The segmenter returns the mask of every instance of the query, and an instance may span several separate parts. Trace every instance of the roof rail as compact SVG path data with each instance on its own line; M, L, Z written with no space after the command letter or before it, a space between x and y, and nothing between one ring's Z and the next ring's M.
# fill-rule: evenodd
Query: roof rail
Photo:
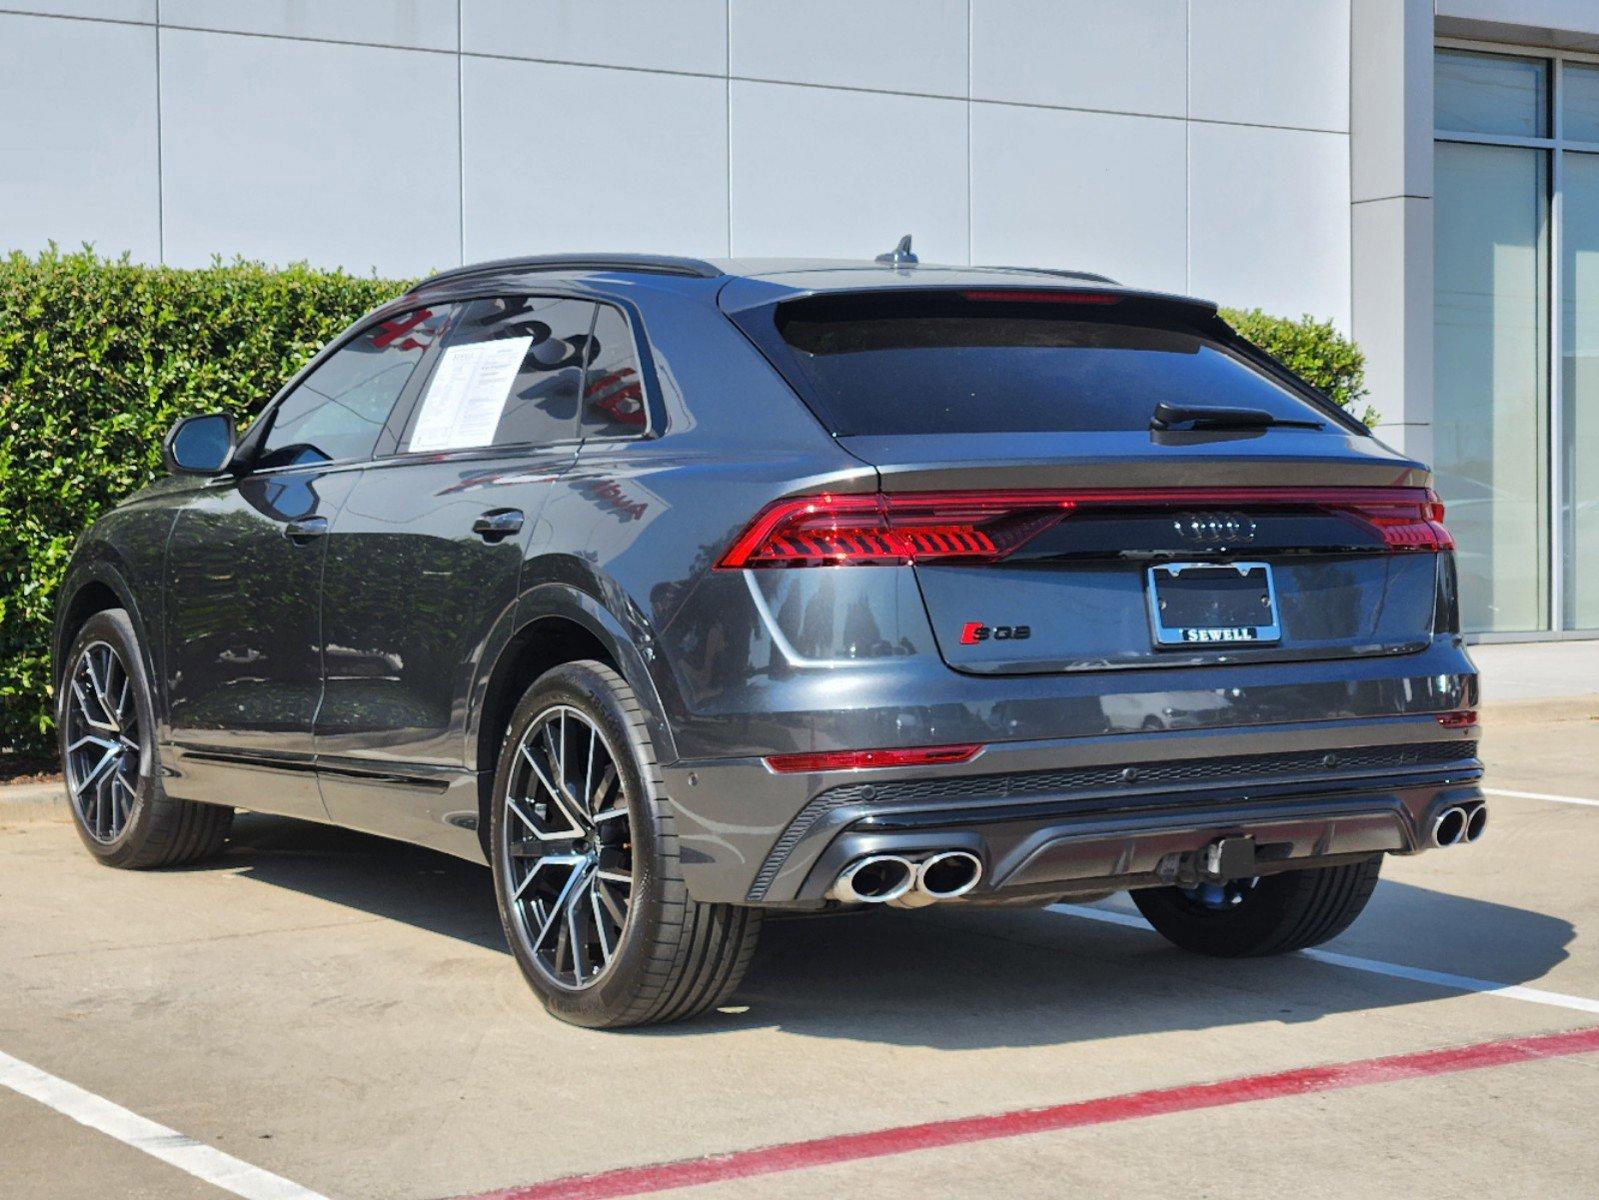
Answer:
M468 264L439 272L423 280L410 289L415 292L441 284L484 274L536 272L621 270L704 278L718 278L725 273L707 261L686 257L600 253L583 255L549 255L519 256Z

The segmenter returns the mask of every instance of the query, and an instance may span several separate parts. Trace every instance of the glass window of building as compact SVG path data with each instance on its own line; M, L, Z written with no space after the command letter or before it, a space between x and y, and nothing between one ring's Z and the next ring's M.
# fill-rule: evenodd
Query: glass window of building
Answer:
M1457 542L1464 628L1478 634L1599 629L1599 56L1561 53L1542 58L1440 47L1435 60L1435 365L1434 466Z

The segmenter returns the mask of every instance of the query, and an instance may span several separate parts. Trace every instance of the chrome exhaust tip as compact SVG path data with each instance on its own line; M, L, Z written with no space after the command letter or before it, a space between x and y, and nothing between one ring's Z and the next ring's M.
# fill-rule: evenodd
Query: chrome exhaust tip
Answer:
M1468 823L1468 816L1464 808L1458 807L1450 807L1441 811L1434 819L1431 834L1433 844L1438 847L1448 847L1458 844L1466 834Z
M921 863L917 869L916 890L934 900L947 900L963 896L974 888L982 877L982 862L976 855L964 850L952 850L933 855Z
M889 903L905 895L916 884L917 866L906 858L896 855L871 855L855 861L843 869L827 896L845 903L877 904Z
M1480 839L1485 831L1488 819L1487 804L1480 804L1471 809L1467 817L1462 840L1467 843L1474 843Z

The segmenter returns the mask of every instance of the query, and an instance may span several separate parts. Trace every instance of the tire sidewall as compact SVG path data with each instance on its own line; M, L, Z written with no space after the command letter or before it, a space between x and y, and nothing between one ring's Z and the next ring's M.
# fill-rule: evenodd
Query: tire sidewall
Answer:
M653 760L645 733L625 713L610 676L581 661L557 667L539 678L521 698L513 712L498 759L491 797L490 852L497 905L507 942L530 986L548 1009L562 1020L590 1027L612 1024L645 986L663 906L663 859L654 817L657 800L653 780L640 764ZM628 918L617 953L600 981L582 990L564 986L550 979L534 961L510 906L505 856L508 828L504 801L514 767L515 751L528 729L543 712L556 705L569 705L595 723L612 749L628 807L634 871Z
M56 718L58 747L68 807L80 839L97 859L110 866L123 866L133 861L142 847L157 804L165 796L160 781L160 762L155 741L155 710L145 662L130 618L123 609L109 609L91 615L74 637L57 690ZM140 758L138 782L128 820L114 842L102 842L86 829L66 779L70 686L86 648L101 641L113 646L132 682L134 701L140 728Z

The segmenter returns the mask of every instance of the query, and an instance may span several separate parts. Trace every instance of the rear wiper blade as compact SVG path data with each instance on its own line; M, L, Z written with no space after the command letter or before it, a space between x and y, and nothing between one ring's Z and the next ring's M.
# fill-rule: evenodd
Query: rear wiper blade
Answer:
M1150 421L1150 429L1160 431L1169 430L1181 424L1193 429L1244 429L1277 427L1324 428L1324 423L1316 420L1283 418L1261 409L1221 406L1182 406L1161 402L1156 407Z

